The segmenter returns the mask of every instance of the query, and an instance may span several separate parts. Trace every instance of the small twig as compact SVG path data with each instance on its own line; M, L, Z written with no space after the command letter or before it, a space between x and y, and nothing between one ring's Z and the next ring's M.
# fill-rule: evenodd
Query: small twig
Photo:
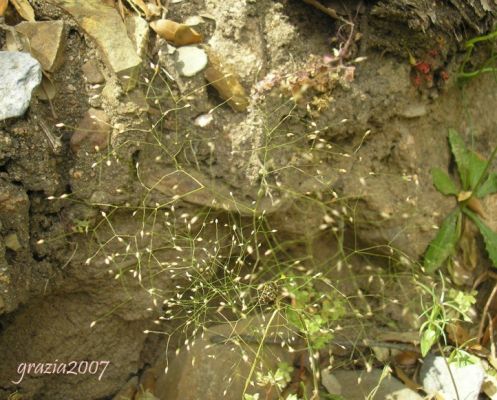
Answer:
M490 271L485 271L477 277L472 287L472 291L473 290L477 289L478 286L484 282L489 278L491 278L497 281L497 273Z
M497 293L497 283L496 283L489 297L488 298L486 303L482 314L482 318L480 322L478 333L478 338L480 345L481 343L482 337L487 314L491 303Z
M262 342L267 345L276 345L280 346L283 342L290 344L294 344L299 341L299 339L291 340L284 340L283 338L273 337L260 338L256 336L243 334L230 337L216 334L210 337L210 342L214 344L226 344L232 342L234 338L239 339L247 343L259 344ZM392 349L396 350L417 352L420 350L416 346L403 343L372 341L366 339L361 342L353 343L345 341L331 341L330 344L345 348L358 347L369 348L376 347Z
M336 10L325 6L318 1L316 0L302 0L306 3L312 6L321 11L332 18L338 20L347 24L351 23L344 18L337 14Z
M497 315L490 320L487 328L482 338L480 343L482 346L486 346L488 343L490 339L490 326L493 328L496 322L497 324ZM487 314L490 315L490 313Z
M355 25L351 22L347 22L350 27L350 33L347 39L347 40L341 49L340 49L338 57L340 61L340 64L343 65L343 61L346 57L350 46L353 41L355 34Z
M39 126L47 138L52 148L53 152L57 154L61 149L62 147L61 138L53 134L48 126L44 120L40 117L34 117L37 122Z
M494 322L489 312L488 314L487 312L488 316L487 314L489 321L489 328L488 326L489 331L490 343L490 348L491 356L494 360L496 357L496 351L494 339L494 335L493 324Z

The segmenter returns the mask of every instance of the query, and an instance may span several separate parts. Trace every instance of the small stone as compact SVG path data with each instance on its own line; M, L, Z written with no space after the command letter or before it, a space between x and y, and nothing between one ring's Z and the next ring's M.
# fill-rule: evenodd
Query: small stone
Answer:
M398 380L390 376L382 377L382 370L375 369L370 372L354 370L340 370L334 371L333 376L339 384L329 386L331 390L343 389L343 395L349 400L363 400L369 397L372 391L376 390L374 398L388 400L422 400L422 397L412 390L408 388ZM330 392L330 394L340 395L342 393Z
M16 52L8 52L0 51L0 121L9 118L22 116L26 111L30 103L32 92L40 83L42 78L42 71L39 62L28 53Z
M104 111L91 108L87 112L76 128L71 138L70 143L71 150L76 154L83 145L88 142L91 146L93 151L97 145L100 150L107 147L111 131L111 127L109 123L109 119Z
M325 370L321 371L321 382L328 392L328 393L336 395L341 395L342 393L342 387L340 383L336 377L328 370Z
M127 97L128 101L135 105L137 107L137 111L140 112L148 112L150 108L145 95L140 89L136 89L130 92L129 92Z
M205 21L201 16L197 15L193 16L191 16L187 17L184 23L185 25L192 26L196 26L201 24L205 22Z
M424 390L429 394L433 394L439 393L446 400L456 400L457 398L468 400L477 400L485 377L485 372L479 360L475 358L475 363L462 366L458 366L455 362L450 363L450 373L447 367L447 360L440 356L431 355L426 357L420 372L420 375ZM457 397L453 381L457 384Z
M423 116L427 114L427 109L425 104L418 103L420 104L411 104L404 109L401 113L401 116L411 119L412 118L418 118Z
M70 14L84 31L94 40L100 49L108 66L118 77L126 90L132 89L136 84L142 60L137 54L131 40L128 36L126 28L116 8L106 4L100 0L88 0L84 1L76 0L50 0L50 2L57 5L62 8Z
M18 237L16 233L11 233L5 237L5 247L16 252L18 252L22 247L19 241Z
M63 64L63 55L65 46L64 21L41 21L39 22L22 22L15 27L16 31L20 34L21 38L27 42L24 48L30 52L40 63L43 69L48 72L54 72Z
M208 60L207 55L204 50L199 48L195 46L185 46L177 48L176 53L176 62L177 68L179 72L182 76L191 77L195 75L201 71L207 66Z
M84 63L82 67L82 71L88 83L93 84L99 84L104 83L105 79L98 66L98 64L96 60L90 60L85 63Z
M205 127L210 124L213 120L213 116L212 113L205 113L207 114L202 114L196 117L194 121L194 124L200 127Z

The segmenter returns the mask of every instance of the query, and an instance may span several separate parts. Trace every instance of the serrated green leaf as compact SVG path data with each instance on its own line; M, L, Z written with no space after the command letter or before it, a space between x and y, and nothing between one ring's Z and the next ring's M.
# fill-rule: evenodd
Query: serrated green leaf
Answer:
M481 220L479 216L472 212L467 209L463 210L471 219L477 226L484 240L486 249L489 257L492 262L493 266L497 268L497 233L490 228Z
M432 168L431 172L433 183L438 191L445 195L457 195L458 190L455 184L452 180L442 169L438 168Z
M473 190L479 180L481 175L484 173L487 163L486 161L481 159L472 151L468 150L464 142L457 132L451 128L449 131L449 140L452 152L455 158L459 174L463 188L463 190Z
M481 198L487 195L497 192L497 174L495 173L490 173L484 183L477 189L477 194L476 192L477 197Z
M436 236L429 245L424 258L424 266L427 273L431 273L437 270L453 252L460 236L460 225L461 213L459 208L457 208L450 214L449 214L443 222Z
M465 145L463 141L457 132L453 129L449 129L449 141L451 148L453 154L457 165L459 175L464 189L467 190L468 188L468 175L469 163L467 159L467 150Z
M420 347L422 356L425 357L436 342L437 342L439 335L439 334L435 327L429 326L423 332L421 336L420 343Z

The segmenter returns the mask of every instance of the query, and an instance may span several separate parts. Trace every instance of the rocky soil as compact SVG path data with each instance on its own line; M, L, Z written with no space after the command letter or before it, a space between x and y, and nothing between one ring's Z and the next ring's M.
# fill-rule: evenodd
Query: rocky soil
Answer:
M373 336L386 327L404 332L419 329L413 297L412 262L420 259L454 201L441 195L432 185L430 167L453 171L447 141L448 128L455 128L486 157L497 143L497 97L494 75L480 75L462 88L455 79L464 55L463 40L489 30L497 7L487 2L444 1L430 7L425 2L351 1L347 9L331 1L326 4L339 12L336 19L301 0L224 1L205 0L150 2L146 13L131 0L122 15L113 1L32 0L36 22L25 22L11 4L0 27L0 47L11 52L24 46L41 65L41 85L33 92L28 109L4 117L0 124L0 399L117 399L119 390L134 392L138 382L158 381L153 390L158 399L216 399L225 391L227 364L239 362L226 345L214 360L198 345L192 349L203 369L188 369L192 356L184 353L173 359L179 341L165 342L165 335L146 332L175 332L177 324L158 319L164 315L163 301L178 294L194 270L214 279L221 269L242 257L251 265L263 265L267 243L259 247L253 233L254 221L264 218L283 263L301 259L303 265L325 271L347 295L362 293L378 300L365 318L366 331L357 336ZM110 360L102 380L91 374L28 374L16 385L20 362L67 362L71 360ZM160 38L147 22L164 18L188 24L202 36L201 43L189 43L190 49ZM369 277L391 274L392 268L399 277L381 287ZM164 375L165 356L171 356L174 379ZM251 238L247 247L232 244L234 234ZM349 255L347 269L337 262L339 251ZM234 383L227 395L236 400L241 389ZM489 219L496 220L493 203L488 200ZM287 359L289 354L278 349L274 358ZM472 286L477 271L462 283ZM206 379L208 371L220 371L218 376ZM482 257L477 272L488 267Z

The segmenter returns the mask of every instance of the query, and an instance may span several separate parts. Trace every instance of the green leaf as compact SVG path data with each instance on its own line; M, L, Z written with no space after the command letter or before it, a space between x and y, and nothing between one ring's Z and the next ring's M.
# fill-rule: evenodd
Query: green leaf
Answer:
M450 214L449 214L443 222L436 236L429 245L424 258L424 266L427 272L431 273L437 270L454 251L455 247L460 236L460 228L461 213L459 208L457 208Z
M467 209L463 210L471 219L477 226L484 240L486 249L489 257L495 267L497 267L497 233L490 228L481 220L479 216L472 212Z
M481 198L487 195L497 192L497 174L495 173L490 173L486 179L477 190L476 196L480 198Z
M439 337L439 335L438 330L434 327L430 325L422 332L420 343L421 353L424 358L428 353L432 347L437 341Z
M484 173L487 163L485 160L481 160L473 151L468 150L464 142L457 132L451 128L449 131L449 140L452 152L455 158L463 188L463 190L473 190L479 180L481 175Z
M457 195L458 190L455 184L452 180L442 169L438 168L432 168L431 172L433 183L438 191L445 195Z

